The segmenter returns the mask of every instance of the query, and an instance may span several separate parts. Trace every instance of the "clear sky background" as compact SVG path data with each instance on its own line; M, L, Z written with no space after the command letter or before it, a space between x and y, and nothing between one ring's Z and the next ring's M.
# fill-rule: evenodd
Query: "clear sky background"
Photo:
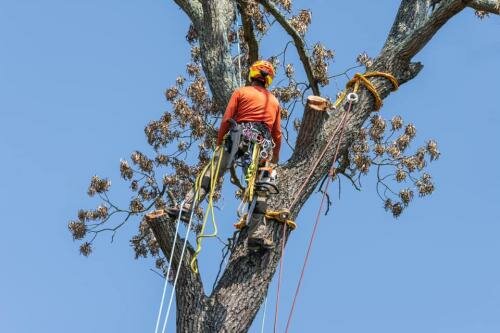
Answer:
M19 333L153 332L163 280L151 271L152 260L134 260L128 241L137 229L136 220L125 227L111 244L107 234L96 242L95 253L89 258L82 257L65 226L81 207L94 207L97 203L84 195L92 174L112 177L112 196L123 203L131 196L119 179L118 162L136 149L147 149L142 127L168 108L162 94L188 62L189 50L184 38L189 22L172 1L88 0L0 0L0 225L0 332ZM381 114L389 118L398 113L418 127L417 143L432 137L438 141L443 156L429 167L438 188L431 197L416 200L397 221L384 211L375 193L373 176L363 180L363 192L352 190L344 180L340 201L336 200L334 211L322 220L298 303L291 332L393 333L412 332L500 332L500 222L499 203L500 195L498 134L500 130L499 97L500 20L497 16L481 21L468 9L448 24L416 58L426 65L420 75L387 99ZM385 39L400 1L343 1L312 0L295 2L313 10L313 21L308 40L320 40L337 51L331 73L337 73L352 65L357 54L363 51L376 55ZM286 317L319 200L316 194L304 208L288 246L280 318ZM210 288L220 256L217 246L208 246L201 260L201 271L207 276L206 289ZM220 213L221 238L230 236L233 211ZM271 332L276 282L272 283L265 332ZM283 40L276 35L264 43L263 56ZM251 332L260 332L260 312ZM334 95L333 85L324 91Z

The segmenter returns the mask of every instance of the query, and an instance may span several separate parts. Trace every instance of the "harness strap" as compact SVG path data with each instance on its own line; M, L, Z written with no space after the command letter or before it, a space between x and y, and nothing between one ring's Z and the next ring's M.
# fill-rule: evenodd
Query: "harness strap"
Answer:
M265 214L265 217L269 219L275 220L275 221L280 223L285 224L292 230L296 229L297 225L293 220L289 219L290 215L290 211L286 210L274 211L267 210Z
M290 213L288 210L284 210L276 211L267 210L264 215L267 219L270 219L275 221L279 223L285 224L292 230L296 229L297 228L297 224L293 220L289 219ZM236 224L234 224L235 228L236 228L240 230L246 227L247 215L248 214L244 214Z

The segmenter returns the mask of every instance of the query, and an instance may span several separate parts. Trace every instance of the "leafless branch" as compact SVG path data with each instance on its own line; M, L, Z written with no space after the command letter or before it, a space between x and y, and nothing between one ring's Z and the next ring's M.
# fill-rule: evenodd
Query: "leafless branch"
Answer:
M248 0L238 0L238 5L239 3L238 9L241 15L242 23L244 34L244 38L248 46L248 56L249 54L248 65L249 65L258 60L259 56L259 46L254 32L253 23L251 18L248 14Z
M173 259L171 264L174 271L181 270L179 285L189 286L196 289L200 296L204 295L202 283L200 275L192 272L190 265L193 255L195 251L188 242L184 256L183 261L180 263L180 257L184 239L178 236L176 241ZM175 223L164 211L160 210L146 215L145 218L164 254L169 256L174 246L173 242L175 234ZM179 292L180 288L176 291Z
M200 0L174 0L174 1L187 15L191 20L195 26L199 26L203 16L203 11L202 6Z
M469 0L442 0L439 6L425 22L424 24L414 25L418 27L405 37L403 41L396 46L390 51L394 56L398 56L401 61L410 61L432 38L446 22L465 8L471 1Z
M313 94L319 96L320 92L318 83L314 77L313 73L312 66L310 59L307 53L305 42L304 40L297 31L287 20L281 13L279 9L269 0L256 0L263 5L266 10L270 12L272 16L276 19L287 33L291 36L293 40L307 76L309 84L313 92Z
M493 14L500 15L500 0L473 0L468 6L478 11L482 11Z
M429 0L402 0L395 19L384 46L384 50L392 47L399 43L411 34L414 30L423 25L428 15L430 3Z

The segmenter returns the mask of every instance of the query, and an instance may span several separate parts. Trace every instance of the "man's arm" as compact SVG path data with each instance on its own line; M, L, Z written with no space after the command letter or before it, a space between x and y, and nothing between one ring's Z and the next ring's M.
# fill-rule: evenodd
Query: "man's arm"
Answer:
M232 95L226 108L226 110L222 119L218 134L217 143L217 145L221 145L223 141L224 135L228 132L229 128L229 119L233 118L236 112L238 106L238 102L239 92L237 89Z

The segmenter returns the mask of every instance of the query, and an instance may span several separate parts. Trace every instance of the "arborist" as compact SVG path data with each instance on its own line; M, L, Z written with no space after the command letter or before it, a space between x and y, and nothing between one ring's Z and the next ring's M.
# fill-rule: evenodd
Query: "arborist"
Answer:
M268 248L273 247L272 241L257 233L258 221L251 224L251 218L255 210L256 216L263 217L266 211L266 203L267 195L263 196L268 190L268 185L276 187L273 183L275 176L272 169L278 162L282 136L280 121L280 105L276 97L267 89L271 84L275 75L274 66L268 61L260 60L251 65L249 71L249 79L250 85L235 90L230 99L223 117L218 133L217 142L218 148L215 152L212 161L219 161L204 169L199 188L193 188L187 194L182 207L175 206L167 209L169 215L176 218L180 215L180 219L187 220L191 217L191 209L199 203L203 201L219 177L236 164L242 167L247 185L244 195L243 202L248 204L247 214L248 218L246 224L250 226L248 241L249 248Z

